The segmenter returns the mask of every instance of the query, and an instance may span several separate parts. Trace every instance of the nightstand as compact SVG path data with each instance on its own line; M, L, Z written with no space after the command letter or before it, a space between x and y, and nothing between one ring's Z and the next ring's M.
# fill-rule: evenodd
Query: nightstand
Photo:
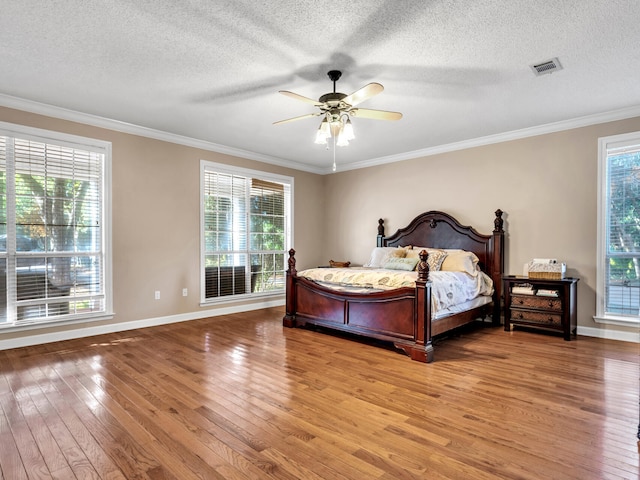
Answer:
M571 335L576 333L577 321L577 286L578 278L567 278L555 280L543 279L536 279L519 276L507 276L503 278L504 284L504 319L505 331L510 331L517 325L563 332L564 340L570 341Z

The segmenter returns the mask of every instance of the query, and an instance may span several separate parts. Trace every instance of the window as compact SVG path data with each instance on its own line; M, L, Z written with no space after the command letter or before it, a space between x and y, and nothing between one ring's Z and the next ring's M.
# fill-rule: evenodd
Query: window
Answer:
M623 324L640 323L640 132L599 139L599 143L598 250L597 296L596 321Z
M285 256L292 242L291 233L293 178L237 168L201 161L201 212L203 281L202 296L205 302L239 295L252 296L284 293L285 284Z
M105 211L105 186L110 158L110 144L57 133L0 123L0 326L13 326L103 316L111 310L110 296L107 291L106 244L108 229Z

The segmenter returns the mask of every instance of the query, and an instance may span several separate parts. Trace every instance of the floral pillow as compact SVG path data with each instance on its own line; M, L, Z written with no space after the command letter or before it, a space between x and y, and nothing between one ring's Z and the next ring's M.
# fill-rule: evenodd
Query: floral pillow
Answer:
M407 251L406 256L408 258L417 258L419 262L419 254L422 250L426 250L428 254L427 261L430 271L440 271L445 260L448 254L444 250L426 247L410 246L403 248Z
M429 267L430 271L440 271L445 260L448 255L446 252L438 250L432 250L427 252L429 253L427 259L427 263Z

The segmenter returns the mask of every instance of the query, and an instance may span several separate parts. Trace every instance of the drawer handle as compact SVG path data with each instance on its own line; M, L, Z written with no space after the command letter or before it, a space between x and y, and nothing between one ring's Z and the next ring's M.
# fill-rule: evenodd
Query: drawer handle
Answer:
M549 323L553 323L554 319L551 317L549 317L548 320Z
M521 305L525 303L523 301L522 299L518 299L517 302L517 303Z
M551 300L548 301L548 306L551 307L555 306L554 305L554 302Z
M517 316L518 319L522 319L524 318L522 313L518 313Z

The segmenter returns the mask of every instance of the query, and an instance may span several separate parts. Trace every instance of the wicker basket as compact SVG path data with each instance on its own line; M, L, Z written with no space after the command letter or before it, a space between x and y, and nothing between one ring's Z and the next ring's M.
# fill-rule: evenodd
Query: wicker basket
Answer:
M528 272L528 277L532 279L558 280L564 278L564 272L532 272Z
M335 268L345 268L350 266L350 262L348 261L346 262L342 262L330 260L329 263L330 267Z
M547 263L529 262L528 267L528 277L532 279L555 280L559 280L565 278L566 270L566 264L562 262Z

